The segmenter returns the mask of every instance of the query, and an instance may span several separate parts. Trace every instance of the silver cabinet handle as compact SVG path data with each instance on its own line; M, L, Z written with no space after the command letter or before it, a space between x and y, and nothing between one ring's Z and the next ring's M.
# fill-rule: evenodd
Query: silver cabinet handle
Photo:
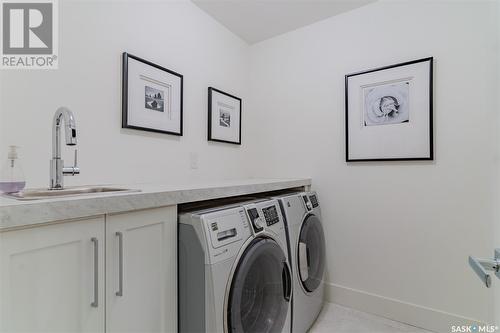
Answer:
M99 257L98 250L98 239L92 236L91 241L93 242L94 246L94 300L91 304L92 307L98 307L98 290L99 286L98 285L99 275L98 268L99 270L98 255Z
M115 293L117 297L118 296L123 296L123 233L121 232L116 232L116 236L118 237L119 243L119 290Z

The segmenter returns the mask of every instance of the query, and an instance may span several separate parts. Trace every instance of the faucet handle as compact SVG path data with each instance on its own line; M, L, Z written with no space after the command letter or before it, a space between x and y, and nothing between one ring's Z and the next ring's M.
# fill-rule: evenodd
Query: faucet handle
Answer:
M74 161L74 165L71 167L63 167L63 175L70 175L72 176L80 174L80 170L77 164L78 160L77 148L76 150L75 148Z

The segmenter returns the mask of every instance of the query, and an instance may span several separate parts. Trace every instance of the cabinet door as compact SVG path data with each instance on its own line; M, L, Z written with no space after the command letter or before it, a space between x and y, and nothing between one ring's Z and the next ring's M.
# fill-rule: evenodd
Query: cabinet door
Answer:
M88 219L0 233L0 332L104 332L105 324L104 297L104 217Z
M107 285L107 309L106 322L107 332L177 332L177 217L176 206L106 216L107 260Z

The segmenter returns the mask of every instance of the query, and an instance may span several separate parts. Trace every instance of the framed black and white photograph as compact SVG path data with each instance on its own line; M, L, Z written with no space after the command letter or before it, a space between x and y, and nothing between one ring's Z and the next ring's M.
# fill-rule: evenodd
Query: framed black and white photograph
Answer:
M241 145L241 121L242 99L209 86L208 91L208 140L236 144Z
M346 139L346 162L365 161L434 160L433 145L433 57L417 60L345 75L345 117Z
M183 76L177 73L145 60L125 52L123 54L122 121L122 128L128 128L177 135L181 136L183 132Z

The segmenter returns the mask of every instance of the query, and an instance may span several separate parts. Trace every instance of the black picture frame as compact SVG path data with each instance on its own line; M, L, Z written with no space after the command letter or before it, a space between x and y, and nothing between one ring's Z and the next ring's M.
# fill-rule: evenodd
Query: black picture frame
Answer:
M346 162L373 162L396 161L434 161L434 141L433 100L433 73L434 61L433 56L419 59L395 64L358 72L356 72L345 75L345 152L345 158ZM356 159L350 158L349 153L349 101L348 97L349 93L348 89L349 85L349 78L361 75L389 69L417 64L423 62L429 62L429 83L428 81L429 96L429 156L403 158L364 158Z
M213 87L208 87L208 133L207 137L208 141L212 141L232 144L241 145L242 131L242 99L236 96L235 96ZM212 122L212 106L213 92L218 92L216 93L222 94L239 101L239 125L238 123L239 128L238 141L232 141L214 138L213 136L212 125L214 125Z
M126 52L122 52L122 128L123 128L167 134L179 136L183 136L183 75L151 62ZM178 132L169 131L152 128L130 125L128 119L128 89L129 85L128 78L129 71L128 66L129 59L133 59L142 63L180 78L180 131Z

